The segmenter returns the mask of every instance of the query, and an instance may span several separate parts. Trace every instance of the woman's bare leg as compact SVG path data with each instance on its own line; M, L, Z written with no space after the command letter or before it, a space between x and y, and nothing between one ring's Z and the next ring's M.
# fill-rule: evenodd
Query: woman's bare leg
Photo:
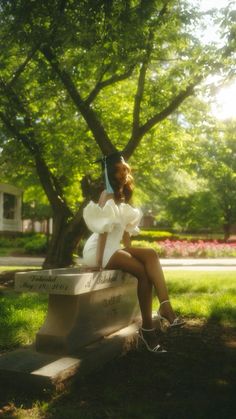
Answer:
M160 304L163 301L169 300L168 290L166 284L165 279L162 268L160 264L159 258L157 254L153 249L149 248L134 248L132 247L125 250L131 254L131 255L142 263L145 268L146 273L149 279L151 280L155 287ZM176 317L176 316L173 310L170 302L165 304L160 307L160 311L163 316L167 317L171 324Z
M149 280L144 267L141 261L137 259L129 253L123 250L118 250L111 258L108 263L105 269L120 269L124 271L132 274L136 277L138 281L137 288L137 293L141 312L142 318L142 327L146 329L150 329L153 327L152 320L152 291L153 285L151 281Z

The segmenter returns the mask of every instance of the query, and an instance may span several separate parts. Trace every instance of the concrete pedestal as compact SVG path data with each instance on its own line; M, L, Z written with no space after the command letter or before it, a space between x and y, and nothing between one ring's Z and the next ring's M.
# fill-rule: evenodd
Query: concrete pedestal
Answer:
M18 393L34 394L43 393L50 391L57 391L65 389L74 379L79 379L96 370L101 368L107 362L136 347L137 343L137 329L135 323L79 350L75 356L59 356L51 354L41 353L32 348L20 349L0 356L0 384L2 392L10 390L11 395L14 389Z
M118 271L109 271L82 273L78 268L72 269L61 269L22 273L17 273L15 280L15 290L23 292L49 292L49 303L47 316L45 322L36 335L36 350L41 352L65 355L75 354L79 349L115 332L129 325L139 317L139 307L137 299L137 279L129 274Z
M74 377L87 374L100 367L106 362L121 354L137 344L137 321L139 321L139 309L136 292L137 282L136 278L120 271L82 272L77 268L72 269L60 269L17 273L15 279L15 290L21 292L43 292L49 294L48 312L44 324L37 333L34 347L26 349L21 349L0 356L0 377L1 385L4 389L8 386L32 393L36 391L57 390L64 387L66 383Z

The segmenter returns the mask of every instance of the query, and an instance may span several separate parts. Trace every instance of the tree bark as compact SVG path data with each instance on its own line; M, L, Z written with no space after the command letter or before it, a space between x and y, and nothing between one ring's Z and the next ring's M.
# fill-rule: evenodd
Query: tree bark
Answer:
M116 151L116 149L109 138L107 133L103 126L99 120L96 114L86 101L84 101L76 87L69 73L62 69L61 68L56 56L51 48L45 46L41 47L41 51L65 87L72 100L82 115L93 135L102 152L106 155Z
M51 238L45 260L42 267L46 269L51 268L60 268L70 266L73 264L73 253L78 243L85 234L86 232L86 227L84 222L82 218L74 225L74 229L70 229L70 224L68 224L68 220L63 214L57 213L54 217L53 221L54 225L52 238Z
M57 211L54 215L53 224L54 222L53 233L48 249L46 258L43 265L44 268L60 268L70 266L73 264L73 253L81 239L86 235L87 228L83 219L83 210L90 199L97 200L100 190L101 185L86 177L81 182L82 189L84 196L86 196L77 213L72 217L69 216L62 212Z
M231 224L230 223L226 223L223 225L224 231L224 241L228 241L228 240L230 237L231 228Z

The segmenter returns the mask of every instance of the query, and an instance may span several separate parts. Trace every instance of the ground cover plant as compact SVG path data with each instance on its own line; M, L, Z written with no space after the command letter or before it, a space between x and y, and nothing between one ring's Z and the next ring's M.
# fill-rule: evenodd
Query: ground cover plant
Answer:
M223 324L236 325L236 311L235 272L210 272L168 271L168 269L165 273L172 301L176 311L182 313L187 319L197 318L205 321L211 319L217 319ZM47 309L47 295L34 293L28 293L2 292L0 295L0 348L13 348L21 344L27 344L32 342L35 333L43 322ZM154 301L153 309L157 310L157 303Z
M182 232L176 232L168 231L153 229L140 229L139 233L135 238L136 241L143 240L147 241L152 242L169 239L170 240L187 240L191 242L195 242L199 240L208 241L216 240L217 241L224 241L224 237L223 233L200 233L202 232L191 234L192 233Z
M47 247L47 237L45 234L37 233L31 233L33 234L28 234L17 237L13 237L9 238L4 237L0 238L0 256L23 255L23 254L30 255L40 255L45 254Z
M137 241L135 240L132 242L133 246L144 247L153 247L158 253L160 257L165 258L184 258L188 257L195 258L211 258L232 257L236 257L236 242L227 243L221 242L214 240L210 241L198 240L193 242L188 240L173 240L165 239L167 240L151 242L151 246L148 241Z
M39 267L33 266L0 266L0 352L8 350L11 350L20 345L24 345L32 342L36 333L43 321L45 315L47 304L47 296L34 294L18 294L13 292L14 282L14 276L15 272L40 269Z
M233 401L236 387L236 312L235 271L165 271L174 308L186 318L187 322L183 328L177 331L172 330L160 335L160 341L169 349L167 358L155 357L143 350L142 346L115 361L110 362L101 370L82 380L77 381L67 390L60 394L48 395L38 397L26 395L6 394L2 390L0 396L0 416L8 418L31 418L128 419L181 419L226 419L235 419ZM8 290L7 294L0 295L1 301L0 331L4 327L12 348L19 344L30 342L35 331L35 320L40 324L46 311L46 300L40 300L37 294L22 294L17 297ZM13 339L15 331L18 330L18 340ZM3 325L3 313L6 319ZM155 302L154 310L158 307ZM16 318L20 319L17 325Z
M0 350L9 350L24 345L32 343L36 332L42 324L46 313L47 305L47 296L34 294L17 294L11 292L7 294L3 293L0 297Z
M153 247L162 258L181 257L217 258L218 257L236 257L236 241L229 242L225 242L218 235L218 239L212 238L217 236L205 236L194 235L176 235L167 231L163 232L152 230L143 230L138 236L133 238L132 242L133 246L142 247ZM47 237L43 234L32 234L28 236L13 238L0 238L0 256L25 255L41 255L45 254L47 246ZM82 239L77 248L78 253L81 254L84 242Z

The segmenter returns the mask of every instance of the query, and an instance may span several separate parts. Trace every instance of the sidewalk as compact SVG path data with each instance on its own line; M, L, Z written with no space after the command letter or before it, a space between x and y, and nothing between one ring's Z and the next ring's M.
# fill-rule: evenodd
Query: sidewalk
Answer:
M177 259L160 259L162 266L214 266L235 266L236 268L236 258L188 258L184 259L180 258L175 258Z
M212 269L216 268L219 269L236 270L236 258L219 258L217 259L213 258L205 259L165 259L161 258L160 261L163 268L174 269L204 269ZM44 258L40 257L0 257L0 266L42 266Z
M200 259L197 258L193 259L160 259L161 264L163 269L172 270L176 270L174 269L181 270L205 270L209 271L211 270L232 271L236 270L236 258L208 258Z
M34 267L42 266L44 259L45 258L39 257L16 257L10 256L12 257L0 257L0 266L36 266Z

